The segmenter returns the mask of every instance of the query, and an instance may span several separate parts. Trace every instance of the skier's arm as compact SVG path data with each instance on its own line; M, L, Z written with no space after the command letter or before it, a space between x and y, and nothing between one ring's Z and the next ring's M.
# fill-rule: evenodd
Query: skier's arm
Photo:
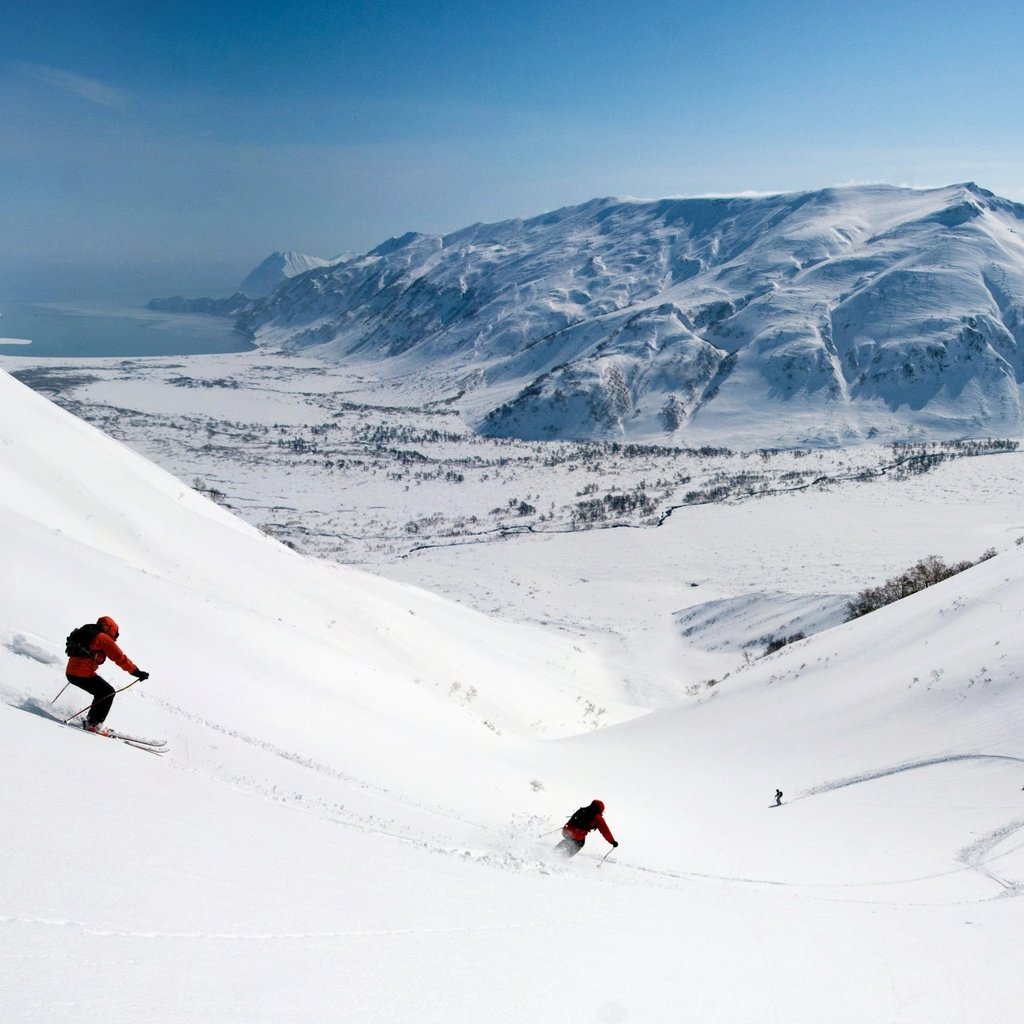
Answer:
M607 842L613 845L617 845L617 844L611 832L602 815L598 815L595 820L595 823L598 829Z
M93 645L127 673L134 674L137 670L137 666L124 653L110 636L105 633L98 633L97 638L97 643Z

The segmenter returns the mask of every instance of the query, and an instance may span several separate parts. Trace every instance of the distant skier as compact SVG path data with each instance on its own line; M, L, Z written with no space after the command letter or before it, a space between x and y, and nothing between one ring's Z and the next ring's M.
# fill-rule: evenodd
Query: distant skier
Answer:
M115 688L97 674L97 667L105 662L108 657L117 665L140 681L147 679L150 674L139 669L124 653L116 643L119 633L118 624L108 616L101 616L94 625L79 627L68 637L67 649L69 658L66 669L66 677L69 683L81 688L94 697L84 726L90 731L103 732L102 725L110 709Z
M780 789L776 789L775 794L775 806L781 805L783 793Z
M555 846L555 852L567 858L576 855L583 847L588 833L596 828L614 849L618 845L603 817L605 805L601 800L594 800L591 804L574 812L562 829L563 839Z

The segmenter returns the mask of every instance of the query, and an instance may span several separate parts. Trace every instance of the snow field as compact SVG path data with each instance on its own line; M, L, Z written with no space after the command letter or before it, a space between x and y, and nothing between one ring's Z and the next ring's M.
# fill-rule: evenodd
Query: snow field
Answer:
M701 657L668 612L685 608L690 574L668 583L682 561L697 569L703 600L738 596L745 572L757 591L771 574L771 536L759 541L757 504L704 513L666 531L609 531L493 546L490 585L499 588L514 556L525 580L549 581L548 601L566 621L556 628L493 618L407 585L307 559L273 542L118 445L0 375L0 531L8 586L0 591L0 735L8 772L0 794L0 985L11 1021L424 1022L559 1020L574 1022L985 1022L1012 1019L1020 1000L1020 889L1024 879L1024 748L1019 735L1024 637L1024 549L1012 543L1013 517L988 507L956 471L893 500L891 533L877 511L867 540L902 567L925 553L907 542L955 535L957 501L977 504L967 555L1003 535L1000 555L896 606L824 631L746 666L736 651L710 652L731 675L690 697L688 664L675 691L664 673L674 658ZM70 627L102 613L120 620L124 650L153 676L115 698L112 725L170 741L163 758L55 725L40 714L63 683L63 638ZM821 525L845 503L811 495L761 505L762 522L807 544L790 567L794 593L822 593ZM576 805L601 797L620 846L606 861L600 837L569 863L551 862L549 835ZM453 592L485 570L456 548L412 564L447 575ZM650 643L609 639L617 599L622 636L649 615ZM70 688L52 709L69 715L88 700ZM601 730L580 707L587 700L607 708ZM833 558L852 566L859 554L844 541ZM608 583L557 586L559 573ZM725 544L741 521L746 552ZM776 785L787 793L783 807L770 808Z

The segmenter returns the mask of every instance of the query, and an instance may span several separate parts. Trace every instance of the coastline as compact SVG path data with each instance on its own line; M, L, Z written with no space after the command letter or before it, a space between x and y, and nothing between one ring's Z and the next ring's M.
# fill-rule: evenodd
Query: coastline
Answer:
M0 355L16 357L79 358L204 355L251 351L256 347L243 335L235 330L232 320L199 313L171 313L153 310L140 305L100 301L72 300L23 303L10 303L1 311L4 327L13 337L0 338Z

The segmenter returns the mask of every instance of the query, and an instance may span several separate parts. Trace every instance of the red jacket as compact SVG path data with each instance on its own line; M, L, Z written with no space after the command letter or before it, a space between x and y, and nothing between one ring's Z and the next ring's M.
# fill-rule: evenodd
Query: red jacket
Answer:
M566 823L562 830L563 837L568 838L580 843L584 842L587 834L594 829L598 830L608 843L614 844L615 840L601 812L599 810L591 819L586 828ZM603 811L603 804L600 809Z
M91 677L96 674L98 666L103 664L108 657L125 672L134 673L138 668L124 653L110 635L102 631L97 633L90 645L91 657L69 657L65 674L76 677Z

